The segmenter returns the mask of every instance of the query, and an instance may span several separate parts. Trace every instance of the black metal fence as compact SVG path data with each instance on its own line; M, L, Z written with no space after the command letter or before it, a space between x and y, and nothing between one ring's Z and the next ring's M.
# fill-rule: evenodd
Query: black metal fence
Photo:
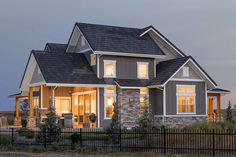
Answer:
M68 148L77 147L83 147L101 149L102 151L117 152L156 152L163 153L186 154L186 153L193 154L223 155L236 155L236 130L224 130L212 129L208 130L192 129L152 129L143 131L138 129L126 130L117 130L109 132L105 131L101 129L67 129L58 134L56 139L49 138L57 133L52 132L40 131L20 131L16 129L12 129L10 130L0 130L0 144L2 144L2 139L8 137L11 145L40 145L43 147L47 148L53 145L64 146L68 146Z

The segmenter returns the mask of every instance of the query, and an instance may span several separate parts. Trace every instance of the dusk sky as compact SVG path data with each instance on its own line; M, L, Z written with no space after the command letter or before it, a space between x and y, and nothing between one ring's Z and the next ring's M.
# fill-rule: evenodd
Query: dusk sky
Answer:
M231 94L223 97L224 106L227 106L229 100L231 100L233 105L236 104L236 45L236 0L230 0L225 1L219 0L125 0L116 1L110 0L98 0L100 1L90 0L83 1L77 0L22 0L18 1L14 0L0 0L0 102L0 110L14 110L14 100L9 99L8 95L19 92L19 86L31 49L43 49L47 42L67 43L75 22L82 22L111 25L133 27L145 27L149 25L153 25L186 54L194 57L197 61L219 85L219 87L231 90Z

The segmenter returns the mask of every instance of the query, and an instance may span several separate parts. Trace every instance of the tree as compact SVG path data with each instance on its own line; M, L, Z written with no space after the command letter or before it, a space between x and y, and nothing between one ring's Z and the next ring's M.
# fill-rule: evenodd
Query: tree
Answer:
M112 117L110 126L106 129L106 131L108 135L109 140L116 144L117 144L121 141L119 141L120 137L120 126L119 115L119 111L118 107L116 103L113 103L113 115Z
M140 128L142 132L146 132L153 127L153 117L150 111L149 105L146 96L145 99L144 110L138 121L139 127Z
M26 99L22 101L20 101L20 109L22 113L25 117L27 117L29 112L29 104L27 99Z
M232 109L230 100L227 108L226 111L226 121L229 122L233 122Z
M59 139L61 133L61 129L60 125L58 121L57 114L56 116L55 110L53 106L53 102L54 101L50 100L50 104L48 109L48 113L46 114L47 118L45 120L45 124L44 124L40 127L41 131L39 136L41 136L42 137L38 137L42 140L45 136L45 132L46 134L46 141L49 142L57 142Z

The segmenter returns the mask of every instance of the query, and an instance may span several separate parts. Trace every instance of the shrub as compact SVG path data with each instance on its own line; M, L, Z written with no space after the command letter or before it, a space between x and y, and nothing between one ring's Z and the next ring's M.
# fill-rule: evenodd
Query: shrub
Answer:
M73 144L77 144L79 142L80 138L80 134L76 133L73 133L71 136L72 145Z
M11 142L11 137L8 135L0 135L0 145L9 145Z
M25 137L30 139L34 137L34 131L26 128L20 128L22 129L18 130L18 134L21 136L25 136Z

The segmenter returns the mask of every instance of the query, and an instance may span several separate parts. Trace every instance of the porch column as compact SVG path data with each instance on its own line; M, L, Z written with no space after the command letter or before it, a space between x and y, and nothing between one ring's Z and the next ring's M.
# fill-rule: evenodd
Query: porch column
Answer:
M17 96L15 99L15 116L14 125L16 126L20 126L21 124L21 118L19 114L19 99Z
M29 89L29 117L32 118L34 117L33 102L33 89L31 86Z
M219 93L217 96L217 121L220 121L221 119L221 97Z

